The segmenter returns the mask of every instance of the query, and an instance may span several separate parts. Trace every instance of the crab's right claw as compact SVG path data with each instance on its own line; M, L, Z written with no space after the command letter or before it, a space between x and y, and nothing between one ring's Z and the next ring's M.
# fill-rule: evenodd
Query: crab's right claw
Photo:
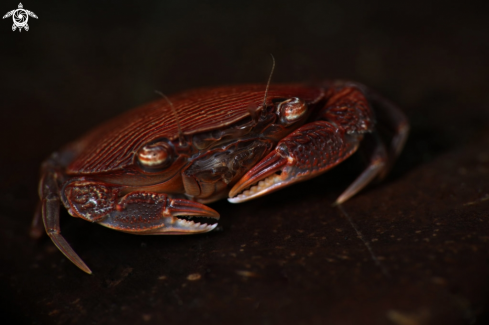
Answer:
M232 203L240 203L275 191L291 184L314 177L340 163L352 154L358 148L358 139L347 135L342 130L338 130L333 124L325 121L317 121L304 125L280 141L276 148L243 176L230 191L228 201Z

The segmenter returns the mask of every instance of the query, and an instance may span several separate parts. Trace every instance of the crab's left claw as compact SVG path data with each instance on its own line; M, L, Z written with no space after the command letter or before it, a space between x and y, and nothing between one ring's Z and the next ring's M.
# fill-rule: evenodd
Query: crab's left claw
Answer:
M277 190L296 182L306 180L319 174L331 168L346 159L357 149L360 137L347 135L344 131L339 130L331 123L324 121L317 121L301 127L280 141L275 150L268 155L240 179L230 191L228 201L232 203L240 203Z
M164 222L165 226L152 230L146 234L161 235L159 234L175 235L192 234L203 233L211 231L217 227L219 218L220 218L219 213L203 204L185 199L169 199L169 204L165 210L166 217Z
M163 234L170 235L192 234L209 232L215 228L219 219L219 214L214 210L200 203L184 199L173 198L169 198L166 194L145 192L133 192L128 194L119 201L115 209L108 214L104 219L98 222L102 225L117 230L134 234L147 235L159 235Z

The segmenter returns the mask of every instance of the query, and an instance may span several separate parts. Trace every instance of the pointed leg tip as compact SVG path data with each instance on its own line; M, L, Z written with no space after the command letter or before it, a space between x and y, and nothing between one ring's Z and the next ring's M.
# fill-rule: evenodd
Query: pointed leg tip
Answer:
M77 267L86 273L90 275L92 274L92 272L90 268L78 257L78 259L72 261Z
M79 269L86 273L91 275L92 273L91 269L77 256L75 257L69 257L67 256L69 260L73 262Z
M52 233L50 234L49 234L53 242L64 255L73 263L80 269L88 274L92 274L92 272L79 256L77 255L65 239L58 233Z
M87 267L85 268L87 269L82 269L84 272L90 275L92 275L93 274L91 270Z
M337 206L341 205L349 199L352 196L343 194L341 195L340 195L332 205L333 207L337 207Z

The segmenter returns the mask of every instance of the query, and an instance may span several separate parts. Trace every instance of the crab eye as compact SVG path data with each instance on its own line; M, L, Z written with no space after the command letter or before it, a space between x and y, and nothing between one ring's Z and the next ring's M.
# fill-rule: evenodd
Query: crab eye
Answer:
M298 98L294 97L286 100L278 104L277 111L279 114L282 123L286 125L290 125L298 120L304 115L307 110L307 106L305 102Z
M162 141L146 145L139 150L138 155L138 160L141 165L148 168L152 169L156 169L160 168L165 167L171 162L172 156L172 148L165 142Z

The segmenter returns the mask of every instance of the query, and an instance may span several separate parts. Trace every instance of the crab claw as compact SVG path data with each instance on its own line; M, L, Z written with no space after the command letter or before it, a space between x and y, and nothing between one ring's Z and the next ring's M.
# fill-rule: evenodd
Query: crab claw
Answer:
M220 218L219 213L203 204L196 202L183 199L170 199L170 205L164 212L165 215L170 214L173 218L165 218L165 226L161 228L158 228L148 234L166 234L171 235L192 234L209 232L217 227L217 220ZM210 219L216 221L216 223L211 224L204 222Z
M135 192L127 195L120 201L116 208L110 213L108 217L100 222L104 226L121 231L135 234L146 235L159 235L163 234L168 235L205 233L212 230L217 226L217 222L219 215L216 211L200 203L184 199L169 198L164 194L139 192Z
M277 147L261 161L244 175L230 191L228 201L232 203L240 203L277 190L294 183L314 177L330 169L350 156L358 147L358 137L346 135L344 129L339 129L334 125L326 121L317 121L304 125L280 141Z
M232 203L239 203L247 201L262 195L270 193L297 181L294 176L293 169L294 160L288 156L286 150L281 150L279 146L277 149L269 154L261 161L245 174L234 186L230 191L228 201Z

